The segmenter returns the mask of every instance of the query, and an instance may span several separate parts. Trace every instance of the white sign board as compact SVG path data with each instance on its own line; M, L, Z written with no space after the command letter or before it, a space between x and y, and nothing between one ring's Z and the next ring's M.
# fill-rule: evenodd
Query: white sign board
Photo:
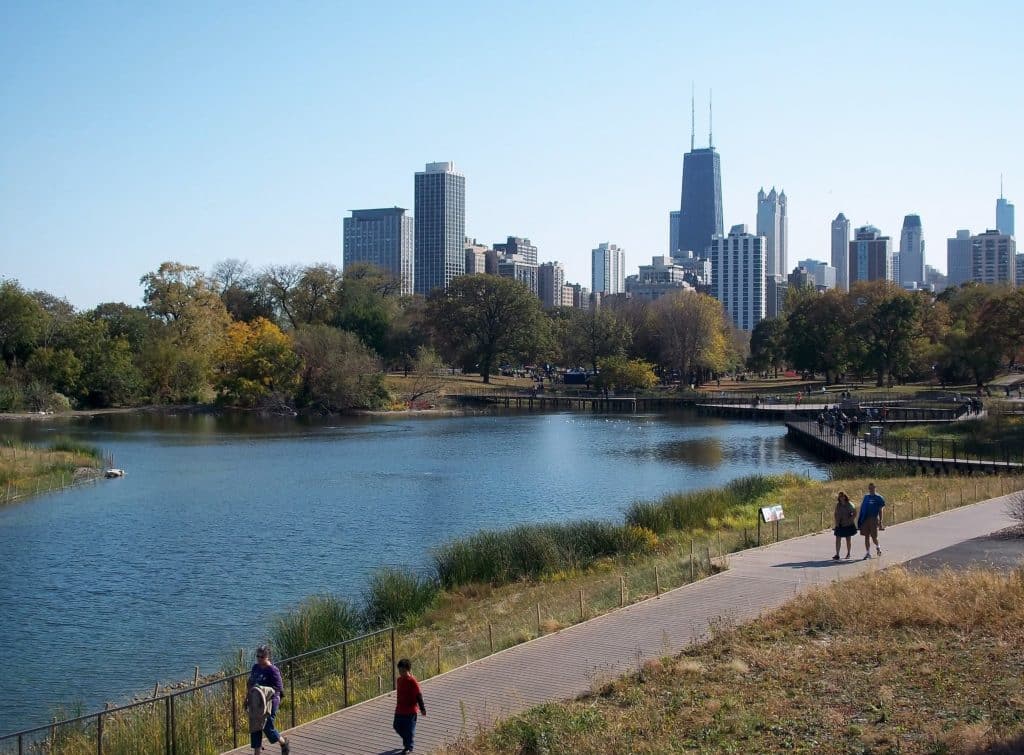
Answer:
M760 510L761 516L764 522L771 522L785 520L782 504L777 504L771 506L761 507Z

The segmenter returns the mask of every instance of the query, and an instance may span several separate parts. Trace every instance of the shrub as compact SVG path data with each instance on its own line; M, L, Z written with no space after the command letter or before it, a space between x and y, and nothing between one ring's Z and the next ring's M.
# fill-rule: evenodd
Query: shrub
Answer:
M377 628L392 624L399 624L420 614L432 605L438 593L438 587L435 579L421 576L411 572L392 568L385 568L377 571L372 575L369 584L364 593L364 620L367 627Z
M92 457L97 459L102 458L102 454L99 448L64 436L59 436L50 443L49 449L53 451L64 452Z
M332 595L316 595L306 599L293 610L274 618L271 625L270 636L275 657L282 659L341 642L358 634L362 627L360 611L347 601Z

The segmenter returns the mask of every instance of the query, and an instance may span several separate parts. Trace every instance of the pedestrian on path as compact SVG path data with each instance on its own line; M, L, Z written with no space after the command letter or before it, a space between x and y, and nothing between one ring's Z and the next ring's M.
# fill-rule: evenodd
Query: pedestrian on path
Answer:
M402 753L411 753L414 749L414 737L417 719L417 707L422 715L426 716L425 706L420 687L416 679L411 672L411 663L407 658L403 658L398 661L397 666L399 676L396 682L396 707L393 724L394 729L402 739L403 745Z
M845 537L846 545L846 559L851 558L852 536L857 533L858 529L855 523L856 519L856 509L844 491L838 492L834 515L835 554L832 560L840 560L841 541Z
M247 683L246 707L250 720L251 745L255 755L262 753L262 742L264 733L270 743L280 743L281 755L289 755L290 746L288 740L276 730L274 723L283 694L283 680L280 670L271 661L271 651L269 645L260 645L255 652L256 662L252 667ZM256 702L270 705L261 711Z
M876 493L876 488L873 482L868 485L868 492L863 498L858 515L857 524L859 530L865 539L865 559L871 559L870 542L874 541L877 556L882 554L878 540L878 531L884 527L882 523L883 511L885 504L884 498Z

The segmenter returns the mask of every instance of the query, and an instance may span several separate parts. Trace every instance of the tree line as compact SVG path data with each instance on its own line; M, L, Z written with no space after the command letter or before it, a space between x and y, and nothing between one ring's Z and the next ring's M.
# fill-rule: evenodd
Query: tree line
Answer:
M749 368L762 372L776 371L788 366L800 372L822 374L829 383L851 375L872 375L877 386L936 378L942 385L972 383L980 387L994 378L1000 370L1015 367L1024 335L1024 290L971 283L947 289L937 295L924 291L906 291L888 281L854 283L849 292L830 290L821 295L809 289L791 289L782 316L761 321L751 334Z

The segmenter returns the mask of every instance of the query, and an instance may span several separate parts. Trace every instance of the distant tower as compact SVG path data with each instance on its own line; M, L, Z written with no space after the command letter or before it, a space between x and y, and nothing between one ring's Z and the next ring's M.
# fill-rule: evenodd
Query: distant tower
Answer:
M415 173L414 194L414 293L425 295L437 288L446 288L452 279L465 273L465 176L455 170L454 163L448 162L427 163L425 171Z
M904 218L901 234L899 252L899 278L898 282L901 286L909 288L916 284L923 289L925 282L925 245L920 217L914 213Z
M849 264L848 260L850 237L850 223L843 213L839 213L837 217L831 222L831 264L836 270L836 287L840 290L849 291Z
M669 226L669 256L680 256L679 243L679 231L680 213L678 210L670 211Z
M752 235L747 232L747 225L734 225L727 236L717 235L713 241L711 249L712 273L712 294L721 304L737 327L748 332L767 316L766 295L765 253L766 239L760 235Z
M624 250L613 244L605 242L592 250L592 292L607 295L617 294L625 292L625 269Z
M997 200L996 207L996 228L1002 234L1010 236L1014 236L1014 205L1006 200L1003 195L1002 176L1000 178L1000 196Z
M892 280L892 263L891 238L882 236L879 228L868 225L856 229L854 240L849 243L849 285L859 281Z
M786 247L788 224L785 192L777 193L774 187L766 196L762 188L758 193L756 234L766 238L766 275L785 275L787 265L787 251Z
M971 280L985 284L1016 286L1017 276L1016 248L1014 238L1007 234L1003 234L993 229L971 237Z
M970 230L962 229L956 231L956 237L947 239L947 259L948 283L949 287L961 285L971 279L972 269L972 236Z
M713 134L711 128L711 114L709 97L709 144L707 148L695 149L695 124L693 120L693 101L691 97L691 150L684 155L678 239L678 251L673 252L679 256L687 251L692 251L696 257L705 257L715 235L723 235L723 223L720 158L713 146Z
M403 208L389 208L352 210L352 217L343 219L343 270L348 270L353 265L359 263L369 263L386 271L399 280L401 295L412 295L414 282L414 221Z

